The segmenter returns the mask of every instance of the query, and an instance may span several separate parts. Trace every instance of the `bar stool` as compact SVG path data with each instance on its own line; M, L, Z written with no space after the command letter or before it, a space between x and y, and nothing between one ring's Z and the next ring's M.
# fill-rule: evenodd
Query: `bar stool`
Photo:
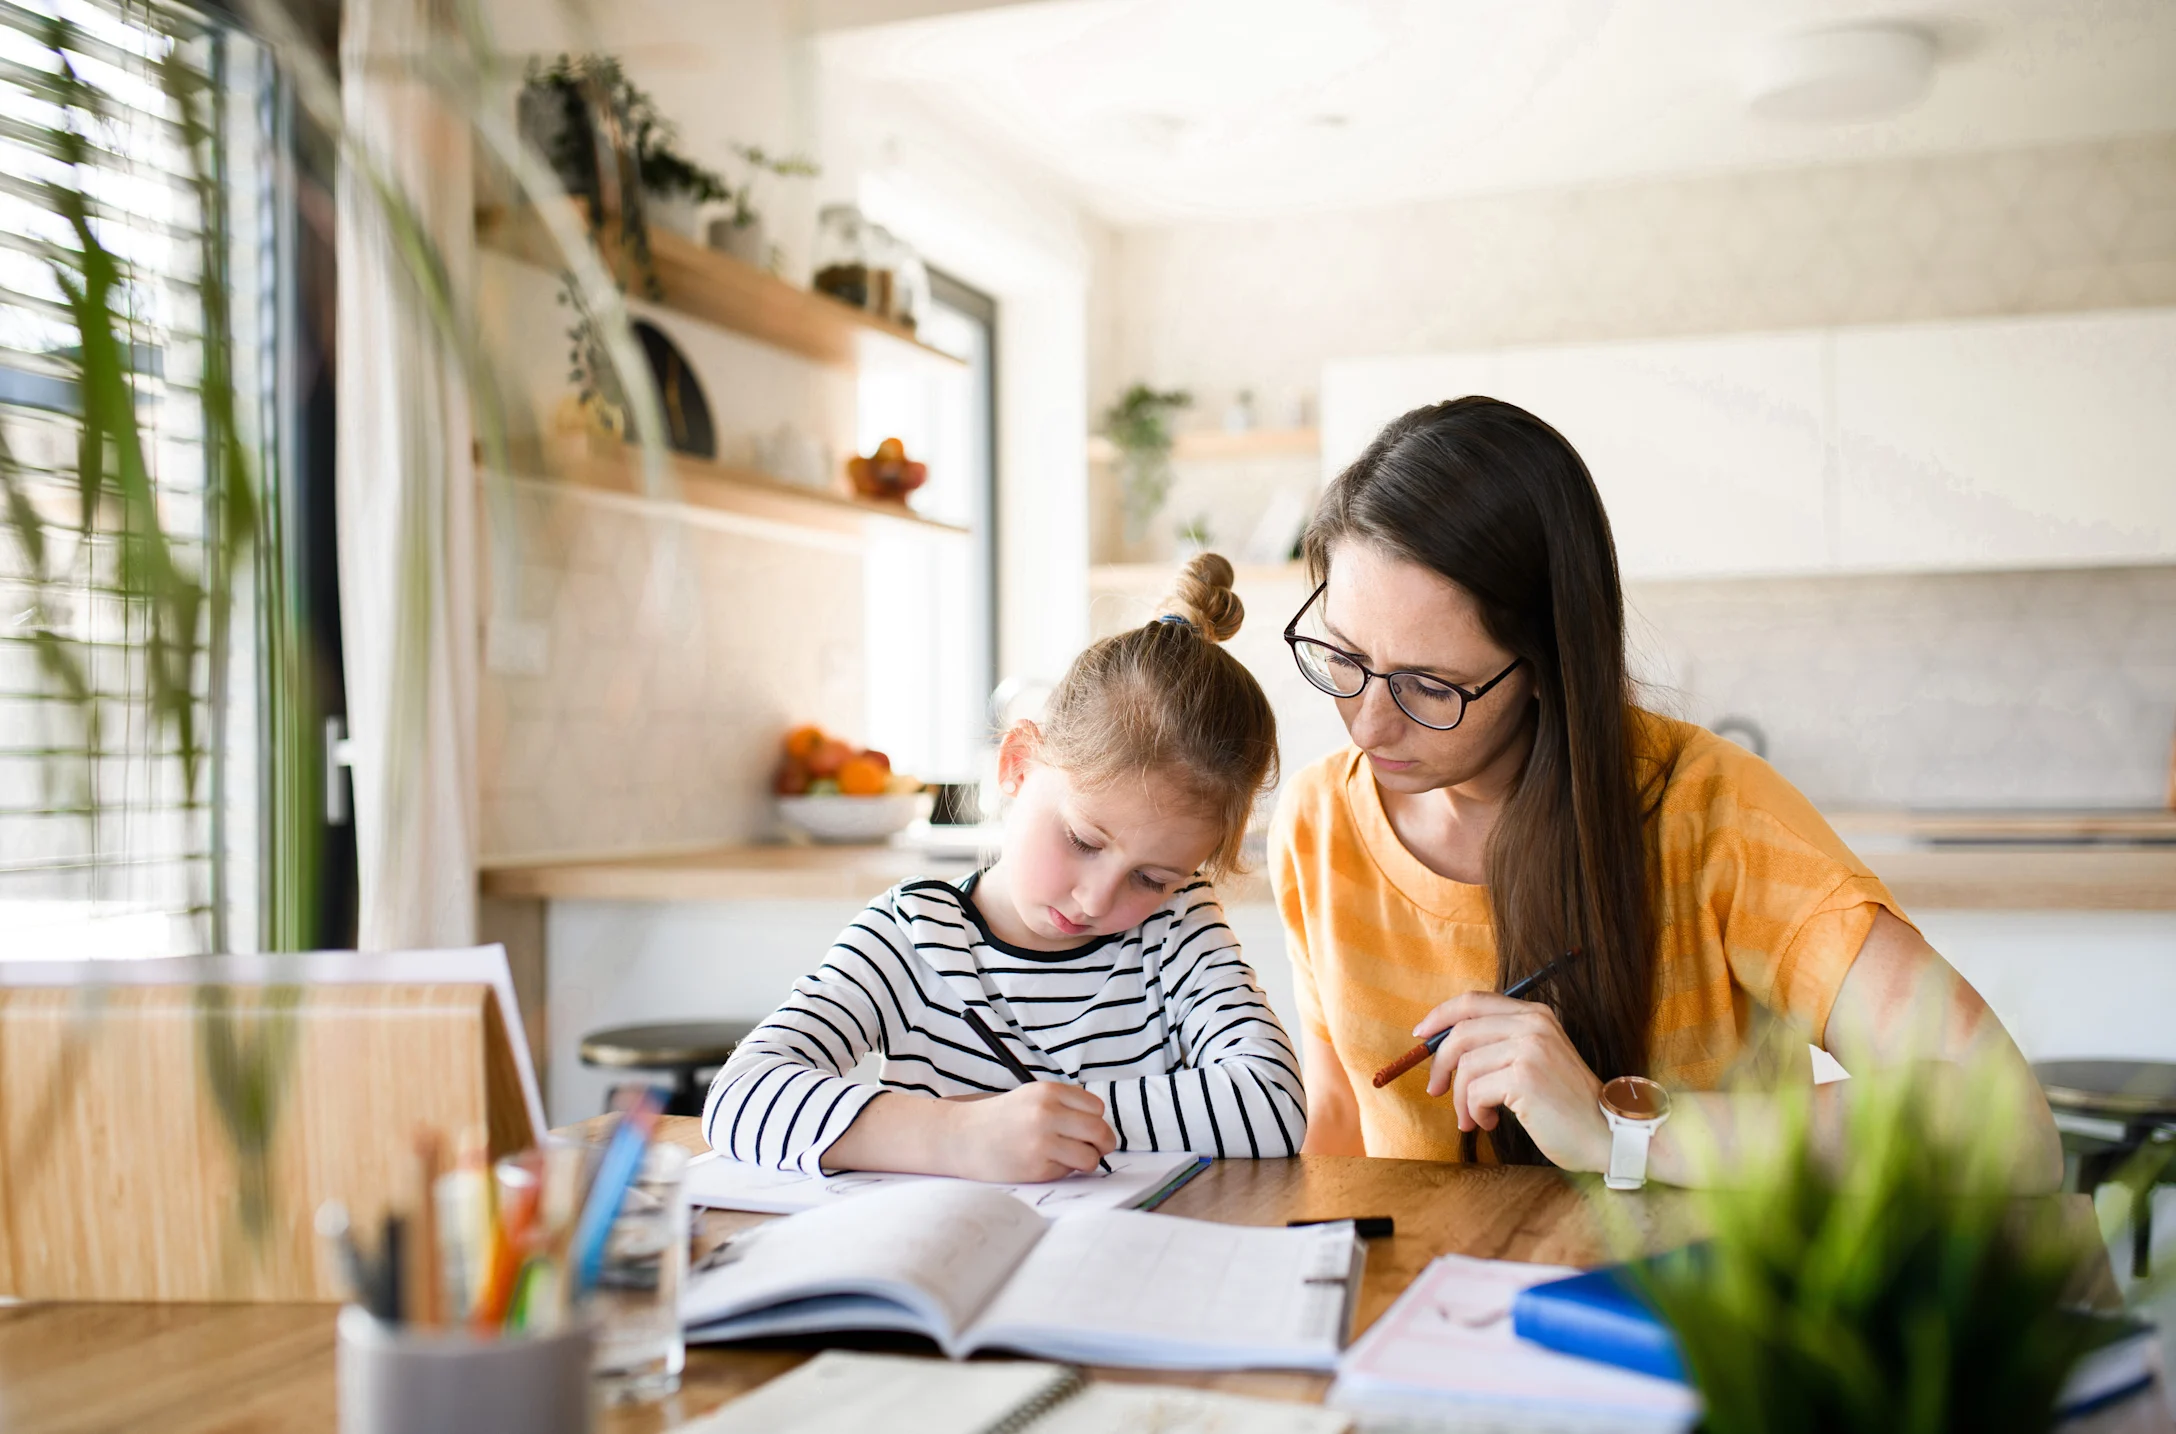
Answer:
M722 1066L754 1028L754 1023L738 1021L644 1023L591 1032L582 1039L578 1053L584 1065L615 1070L658 1072L671 1076L671 1092L664 1114L701 1116L707 1089L700 1073Z
M2099 1060L2064 1060L2033 1063L2033 1070L2050 1105L2055 1111L2123 1125L2122 1136L2079 1153L2079 1190L2089 1196L2121 1172L2124 1165L2163 1130L2176 1130L2176 1064L2147 1061ZM2133 1277L2145 1277L2150 1264L2152 1183L2133 1203L2132 1232Z

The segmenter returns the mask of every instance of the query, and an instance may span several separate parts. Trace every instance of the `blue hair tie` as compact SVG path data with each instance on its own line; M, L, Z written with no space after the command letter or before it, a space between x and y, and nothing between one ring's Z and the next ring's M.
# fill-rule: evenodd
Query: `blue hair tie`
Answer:
M1157 617L1155 621L1161 624L1179 624L1193 629L1194 625L1192 620L1184 616L1175 614L1165 614Z

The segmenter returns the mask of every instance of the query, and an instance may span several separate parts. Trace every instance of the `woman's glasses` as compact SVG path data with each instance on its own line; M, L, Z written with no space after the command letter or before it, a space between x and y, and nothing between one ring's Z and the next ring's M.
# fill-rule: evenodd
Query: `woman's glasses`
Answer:
M1310 684L1337 698L1358 698L1371 678L1384 680L1396 705L1413 721L1432 730L1447 731L1458 727L1469 704L1480 699L1510 675L1524 660L1515 658L1507 667L1479 687L1467 689L1426 674L1408 670L1380 673L1367 668L1355 655L1322 640L1299 635L1300 622L1326 591L1327 583L1319 585L1284 630L1284 639L1292 650L1297 665Z

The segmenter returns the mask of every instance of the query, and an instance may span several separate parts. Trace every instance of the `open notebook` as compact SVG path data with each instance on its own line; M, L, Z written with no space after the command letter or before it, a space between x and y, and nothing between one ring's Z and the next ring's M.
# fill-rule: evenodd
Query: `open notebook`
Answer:
M712 1152L690 1160L686 1173L687 1198L694 1205L769 1213L797 1213L895 1186L943 1181L1003 1191L1036 1207L1047 1218L1062 1218L1098 1209L1153 1208L1209 1164L1211 1158L1186 1153L1120 1152L1109 1156L1110 1172L1091 1171L1048 1182L1005 1184L901 1173L849 1172L820 1178L748 1164Z
M716 1342L783 1334L875 1330L922 1333L954 1357L993 1347L1063 1361L1155 1368L1334 1368L1347 1328L1365 1250L1347 1223L1289 1229L1234 1226L1124 1210L1095 1211L1052 1222L1011 1194L946 1183L899 1186L761 1225L739 1235L692 1276L681 1304L689 1341Z

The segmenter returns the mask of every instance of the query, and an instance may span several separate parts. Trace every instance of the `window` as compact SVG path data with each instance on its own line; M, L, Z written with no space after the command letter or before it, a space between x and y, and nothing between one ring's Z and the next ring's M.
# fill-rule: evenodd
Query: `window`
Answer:
M864 565L867 742L891 755L896 768L932 782L978 782L989 735L986 706L995 670L994 299L933 271L931 311L918 328L923 342L967 359L964 369L864 370L857 405L857 447L866 454L886 437L900 437L911 456L929 464L929 480L914 502L922 514L971 529L972 537L924 534L892 524L870 534Z
M208 264L229 308L235 432L255 452L274 376L249 362L273 351L278 309L265 282L272 248L261 51L183 7L58 0L37 12L0 6L0 433L7 440L9 511L0 520L0 941L10 954L121 957L249 948L257 938L255 592L248 569L221 574L224 545L212 540L229 495L207 461L208 393L224 391L200 341L209 324L198 286ZM87 393L118 373L139 436L150 511L109 497L85 514L77 483ZM223 641L207 613L193 626L163 716L152 678L152 626L127 574L155 561L234 600ZM110 296L120 361L100 364L62 284L85 292L86 251L67 212L74 194L83 195L90 234L120 265ZM216 185L217 203L200 205L175 97L159 72L170 54L199 82L200 112L213 133L210 177L248 176L250 185ZM73 701L50 656L57 651L92 701Z

